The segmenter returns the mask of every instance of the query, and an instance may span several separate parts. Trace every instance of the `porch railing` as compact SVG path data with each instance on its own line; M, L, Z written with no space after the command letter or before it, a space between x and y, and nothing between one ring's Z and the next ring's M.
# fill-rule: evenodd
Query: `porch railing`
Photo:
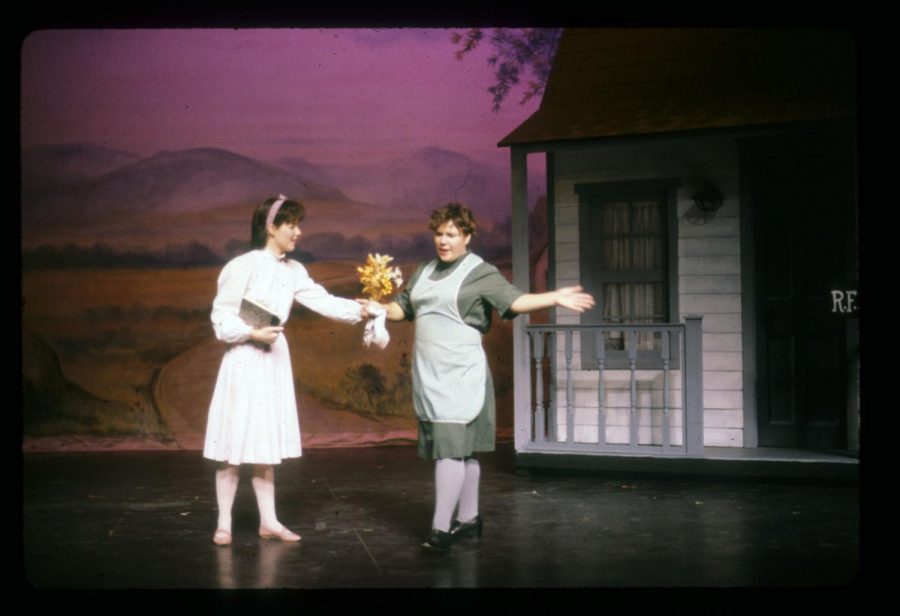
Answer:
M523 449L531 451L668 455L703 455L702 317L689 317L681 324L619 325L528 325L529 381L527 436Z

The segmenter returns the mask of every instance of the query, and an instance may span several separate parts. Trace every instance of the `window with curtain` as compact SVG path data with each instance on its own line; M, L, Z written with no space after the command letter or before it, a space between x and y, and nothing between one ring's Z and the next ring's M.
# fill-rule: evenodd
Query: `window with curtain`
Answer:
M662 322L666 319L665 292L665 239L663 235L663 203L657 200L633 199L597 203L600 224L597 230L597 240L600 245L600 263L595 276L602 286L603 321L610 323L645 323Z
M581 283L596 297L597 306L581 318L584 324L644 324L669 322L673 310L670 300L675 291L669 286L675 278L670 269L673 259L669 253L674 241L668 237L674 226L670 221L674 206L674 189L678 183L671 181L603 184L582 184L576 186L580 204ZM652 333L640 333L637 342L638 351L659 353L660 336ZM625 338L621 332L606 335L605 348L613 352L625 350ZM594 344L586 339L582 346L588 362L593 355Z

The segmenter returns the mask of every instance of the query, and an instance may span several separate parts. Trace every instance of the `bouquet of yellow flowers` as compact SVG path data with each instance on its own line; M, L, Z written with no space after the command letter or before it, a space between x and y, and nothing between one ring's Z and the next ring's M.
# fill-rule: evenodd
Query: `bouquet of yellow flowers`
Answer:
M357 267L360 282L363 286L363 294L370 299L377 302L388 296L397 288L403 284L402 271L397 267L391 267L387 264L393 261L393 257L376 253L374 257L370 252L365 265Z

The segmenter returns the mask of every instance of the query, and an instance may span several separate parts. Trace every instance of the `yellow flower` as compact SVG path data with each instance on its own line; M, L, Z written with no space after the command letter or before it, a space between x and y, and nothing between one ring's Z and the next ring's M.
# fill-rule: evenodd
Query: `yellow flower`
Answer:
M363 286L363 294L372 300L379 301L392 293L395 287L399 287L403 281L401 271L396 267L389 267L389 263L393 261L393 257L376 253L374 256L370 253L364 266L357 267L360 282Z

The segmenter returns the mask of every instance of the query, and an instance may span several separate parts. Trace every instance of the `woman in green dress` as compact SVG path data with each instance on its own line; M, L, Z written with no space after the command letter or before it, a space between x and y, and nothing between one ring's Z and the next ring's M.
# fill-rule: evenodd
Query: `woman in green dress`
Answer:
M435 507L431 533L421 547L430 551L446 551L454 539L469 534L482 535L483 522L478 510L480 467L474 452L495 450L495 405L493 384L480 338L490 327L493 308L504 318L556 306L581 312L592 307L595 301L578 286L538 294L522 293L495 268L467 249L476 229L476 221L470 210L461 204L451 203L433 212L428 226L433 232L437 258L418 266L404 291L383 307L391 321L414 320L416 324L413 369L413 402L419 425L418 451L421 458L435 460Z

